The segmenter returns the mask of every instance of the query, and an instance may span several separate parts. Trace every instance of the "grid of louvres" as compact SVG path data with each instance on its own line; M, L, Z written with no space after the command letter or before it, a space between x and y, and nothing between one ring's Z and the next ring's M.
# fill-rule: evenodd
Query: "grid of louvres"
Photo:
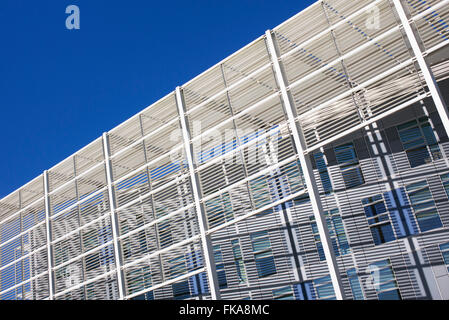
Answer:
M42 175L0 201L0 299L119 299L122 284L125 299L207 299L211 297L198 215L204 213L206 232L212 243L212 251L221 297L227 299L335 299L324 251L305 183L287 112L273 66L274 57L270 56L266 37L262 36L244 48L181 87L189 140L184 141L178 102L173 92L108 133L106 142L100 138L48 171L48 191ZM331 0L318 2L272 31L297 125L303 132L306 151L311 159L329 233L346 294L349 299L447 299L449 224L449 175L447 137L420 71L416 67L392 2L388 0ZM404 1L417 28L428 57L439 54L448 42L449 1L416 1ZM436 58L431 66L443 92L448 93L449 64ZM373 13L380 18L379 26L371 27L367 21ZM194 173L190 170L187 156L190 152L194 161ZM198 200L195 196L193 178L198 183ZM418 272L424 266L431 266L432 272ZM109 186L107 170L110 163L111 181ZM51 281L54 285L53 297L49 294ZM109 153L105 154L104 143L109 145Z

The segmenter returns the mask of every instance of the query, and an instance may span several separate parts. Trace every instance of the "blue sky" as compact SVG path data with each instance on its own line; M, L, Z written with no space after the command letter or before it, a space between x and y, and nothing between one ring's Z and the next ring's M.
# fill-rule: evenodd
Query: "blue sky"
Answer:
M2 139L0 162L0 199L83 147L102 134L118 125L168 93L247 44L262 34L268 29L276 26L308 6L315 1L284 0L280 2L260 0L236 0L166 1L158 2L139 0L118 1L114 0L39 0L0 0L0 105L2 113L0 120L0 135ZM66 30L66 7L73 4L79 6L81 13L81 30Z

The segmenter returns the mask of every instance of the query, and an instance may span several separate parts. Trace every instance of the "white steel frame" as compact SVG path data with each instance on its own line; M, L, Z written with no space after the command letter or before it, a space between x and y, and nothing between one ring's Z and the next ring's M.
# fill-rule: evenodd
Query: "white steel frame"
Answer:
M310 158L310 153L349 134L426 98L431 96L436 106L446 132L449 137L449 114L434 76L425 59L426 55L449 44L449 41L445 41L423 52L418 44L422 41L412 28L414 22L435 10L449 4L449 0L444 0L409 19L401 0L392 0L402 24L384 32L374 39L354 49L332 61L324 67L312 72L289 85L284 71L282 61L305 46L365 11L384 1L376 0L302 43L298 47L282 55L278 53L276 40L270 29L265 34L266 45L272 62L261 67L190 109L189 113L197 109L266 69L272 67L280 91L272 94L237 114L234 114L220 124L191 139L182 88L176 87L175 95L179 119L173 119L151 132L141 137L121 150L112 155L107 132L101 137L105 160L79 174L78 179L101 166L105 165L107 185L86 198L83 201L108 189L113 240L57 266L57 269L88 254L112 243L114 247L115 269L56 294L55 290L54 265L52 247L54 243L76 233L108 215L104 215L58 239L52 240L51 220L80 204L80 200L51 217L50 195L63 188L72 181L67 182L50 191L48 170L43 173L45 213L45 220L0 245L3 246L8 243L45 223L47 245L30 252L16 261L47 248L48 270L1 292L2 294L47 274L49 278L49 300L107 276L116 274L120 299L128 299L203 272L207 274L212 299L221 299L210 236L216 232L265 210L304 194L309 194L333 286L338 300L346 299L338 266L337 259L333 250ZM223 156L208 162L197 168L195 163L192 142L224 124L233 121L243 114L280 95L281 95L297 154L274 166L269 167L211 195L202 197L197 171L219 161ZM310 147L306 145L302 130L297 120L301 120L318 109L322 109L336 101L349 95L414 63L416 59L429 89L428 93L418 95L414 98L396 107L346 130L332 137ZM370 46L373 41L378 41L401 29L402 27L406 36L409 41L415 57L404 62L329 100L309 111L298 115L292 100L291 89L306 81L329 67L337 64ZM149 168L150 163L156 162L166 156L161 156L134 170L114 181L111 159L121 154L177 121L181 124L183 143L172 152L184 147L188 165L189 173L166 184L118 208L115 202L114 183L125 180L143 168ZM280 165L296 159L300 161L308 190L303 190L257 210L252 211L209 230L203 204L206 200L233 188L267 172ZM166 281L131 295L127 295L124 274L125 269L152 257L197 240L201 241L204 267L177 278ZM128 236L195 206L199 224L200 234L131 262L124 264L120 247L120 240ZM191 180L194 203L169 214L124 235L119 234L117 211L151 196L160 189L165 188L188 175ZM34 201L7 218L3 222L20 214L43 199L42 197ZM243 145L233 151L238 153ZM319 1L314 5L320 5L324 1Z

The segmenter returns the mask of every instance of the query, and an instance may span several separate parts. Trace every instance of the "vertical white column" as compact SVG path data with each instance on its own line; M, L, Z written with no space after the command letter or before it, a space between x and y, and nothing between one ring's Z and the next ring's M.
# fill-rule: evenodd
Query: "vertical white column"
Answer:
M19 234L22 234L23 230L23 212L20 212L19 217ZM25 277L25 270L24 272L25 266L24 259L22 259L20 263L21 265L21 281L24 281ZM24 255L24 245L23 236L20 236L20 254L22 258ZM19 210L23 209L22 202L22 190L19 190L18 194L19 198ZM25 294L24 285L23 285L21 286L20 286L22 297L22 299L25 299Z
M290 127L292 132L293 138L302 168L307 188L314 214L327 264L337 300L341 300L345 299L344 291L339 270L328 229L315 179L311 162L310 156L305 154L306 146L300 126L296 123L296 109L292 106L290 94L287 90L287 81L281 66L280 61L271 30L266 31L266 41L271 58L275 74L276 79L280 89L282 98Z
M54 272L53 274L54 265L53 254L51 245L52 237L50 221L50 197L49 195L50 191L48 177L48 172L47 170L43 172L44 188L44 192L45 212L46 230L47 252L48 266L49 288L49 300L54 300L55 289L54 278Z
M113 240L114 251L116 271L117 275L117 279L119 294L119 299L123 300L125 293L125 285L123 273L122 268L122 257L118 241L119 229L118 224L118 220L115 203L115 198L113 184L113 178L111 162L110 157L110 147L109 143L108 134L104 132L103 137L103 143L105 158L106 175L107 179L108 192L111 215L112 234Z
M180 120L186 156L189 168L195 204L199 226L203 251L204 263L209 282L211 297L214 300L220 300L220 292L213 251L210 235L206 235L207 225L207 219L203 208L201 204L201 192L199 186L199 180L195 171L196 167L194 162L193 149L190 137L189 129L186 118L184 100L181 90L178 86L176 89L176 98Z
M76 156L73 156L73 163L75 182L75 192L76 200L78 203L76 207L77 212L78 224L80 228L82 225L81 214L81 210L79 202L80 201L78 185L78 180L75 178L78 176L77 169L77 163ZM82 281L86 281L86 276L85 278L86 270L86 258L84 257L81 259L82 263L81 273ZM79 242L81 250L81 252L85 252L85 248L83 242L82 235L82 231L79 231L78 235L79 237ZM85 285L83 290L85 297L87 297L87 290Z
M424 57L418 42L417 36L415 34L408 19L403 5L401 0L393 0L393 2L404 29L404 30L412 48L414 54L421 70L432 97L435 105L447 134L449 138L449 113L432 71L427 64Z

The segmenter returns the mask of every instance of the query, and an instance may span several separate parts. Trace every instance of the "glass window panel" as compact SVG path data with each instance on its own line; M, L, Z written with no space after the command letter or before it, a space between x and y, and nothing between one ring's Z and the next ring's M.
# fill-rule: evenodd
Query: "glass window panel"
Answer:
M355 268L347 270L347 272L348 278L353 295L355 301L356 300L365 300L362 287L358 276Z
M357 161L356 152L355 154L354 144L350 143L335 148L336 155L337 161L340 164L345 164L355 162Z
M406 153L411 167L413 168L442 158L442 155L434 131L429 122L427 117L423 117L417 121L412 121L397 127L401 142Z

